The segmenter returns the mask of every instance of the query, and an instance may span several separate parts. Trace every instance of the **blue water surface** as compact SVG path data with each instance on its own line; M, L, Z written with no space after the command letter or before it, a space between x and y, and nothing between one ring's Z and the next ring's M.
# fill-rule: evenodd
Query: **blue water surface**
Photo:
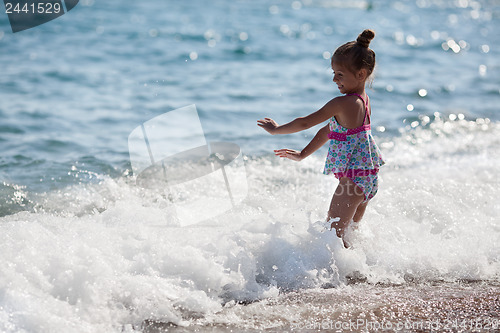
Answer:
M364 28L373 28L377 34L371 45L377 55L377 66L372 87L368 92L373 105L373 124L376 136L389 140L405 130L422 125L437 112L447 117L499 121L500 89L500 35L500 5L497 1L437 0L397 1L276 0L272 1L178 1L82 0L72 11L49 23L18 33L12 33L6 13L0 13L0 182L42 192L96 179L92 174L119 177L130 174L127 138L131 131L145 121L170 110L194 103L198 109L207 139L238 143L246 155L259 156L281 147L302 148L316 129L289 136L272 137L256 126L256 120L269 115L281 123L312 112L339 94L332 82L329 58L337 46L354 39ZM76 177L75 168L88 171Z

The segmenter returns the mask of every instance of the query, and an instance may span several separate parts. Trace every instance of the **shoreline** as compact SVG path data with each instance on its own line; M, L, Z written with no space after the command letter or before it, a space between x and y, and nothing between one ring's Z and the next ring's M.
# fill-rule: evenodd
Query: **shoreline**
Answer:
M500 330L500 281L470 281L468 282L443 282L413 283L402 285L383 285L355 284L333 289L314 289L285 293L276 298L268 299L246 305L235 305L224 310L208 319L192 319L192 325L187 327L178 327L171 324L145 320L142 327L144 333L179 332L209 332L214 333L237 332L354 332L379 331L407 332L424 331L455 332L467 331L480 332L496 332ZM226 317L234 321L236 316L239 320L238 325L224 323Z

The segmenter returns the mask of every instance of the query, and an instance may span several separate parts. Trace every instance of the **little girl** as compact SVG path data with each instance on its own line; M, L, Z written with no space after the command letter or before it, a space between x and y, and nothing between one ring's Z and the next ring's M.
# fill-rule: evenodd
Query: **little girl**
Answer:
M330 139L329 148L324 170L324 174L334 174L339 180L339 184L333 196L328 213L327 220L331 229L335 228L337 236L342 238L347 247L344 237L345 232L351 221L360 222L369 201L377 193L378 185L378 170L384 163L379 150L371 134L370 117L371 113L370 102L365 90L365 83L372 73L375 65L375 53L369 47L371 40L376 36L372 30L364 30L355 41L348 42L337 49L331 59L331 66L334 72L333 82L337 84L339 90L344 96L337 97L331 100L319 110L307 116L298 118L283 125L278 125L272 118L266 118L258 121L258 125L273 135L295 133L312 127L329 119L328 124L321 128L307 146L301 151L289 149L280 149L274 151L277 156L299 161L309 156Z

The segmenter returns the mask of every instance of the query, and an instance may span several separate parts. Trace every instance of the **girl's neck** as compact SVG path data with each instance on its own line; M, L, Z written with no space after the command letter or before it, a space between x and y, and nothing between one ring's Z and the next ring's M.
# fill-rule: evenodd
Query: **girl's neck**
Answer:
M364 80L359 82L358 83L358 84L353 87L350 91L345 94L357 94L363 96L365 96L365 85L366 81Z
M361 89L355 89L351 91L346 93L345 95L349 95L356 94L361 96L365 96L366 95L364 87Z

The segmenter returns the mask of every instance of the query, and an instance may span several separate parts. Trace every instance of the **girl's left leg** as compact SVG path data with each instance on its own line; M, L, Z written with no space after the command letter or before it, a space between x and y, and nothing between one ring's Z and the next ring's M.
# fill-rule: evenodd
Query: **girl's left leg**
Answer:
M359 213L364 212L366 205L360 207L363 203L365 197L361 189L349 178L344 177L339 180L339 184L333 196L328 214L328 221L333 218L339 218L340 220L332 223L331 227L335 228L337 236L342 239L350 221L357 215L358 209L360 209Z
M360 222L365 212L368 202L369 201L365 201L358 205L358 207L353 217L353 221L357 223Z
M350 231L353 232L351 231L357 230L357 229L362 218L365 212L368 202L365 201L358 205L358 207L355 213L351 222L347 227L346 231L344 233L344 239L343 237L345 247L350 247L351 241L349 241Z

